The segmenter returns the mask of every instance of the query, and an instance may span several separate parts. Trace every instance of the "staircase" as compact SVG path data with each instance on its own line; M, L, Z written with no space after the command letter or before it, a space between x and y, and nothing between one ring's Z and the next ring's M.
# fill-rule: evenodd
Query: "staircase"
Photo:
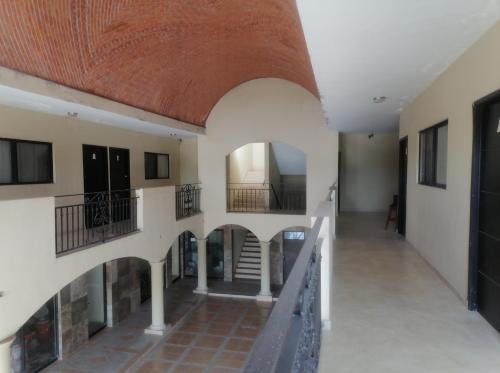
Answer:
M243 246L241 252L239 260L236 269L235 278L240 279L260 280L261 276L261 255L260 244L256 236L252 233L248 232Z

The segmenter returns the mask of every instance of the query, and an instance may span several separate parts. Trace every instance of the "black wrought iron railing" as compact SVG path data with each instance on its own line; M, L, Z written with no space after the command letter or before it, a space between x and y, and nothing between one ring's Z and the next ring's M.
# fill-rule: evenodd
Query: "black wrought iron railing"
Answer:
M269 213L305 214L306 208L306 192L304 189L296 188L284 185L277 185L266 183L258 184L230 183L227 186L227 212L246 212Z
M118 191L90 193L60 196L56 196L55 219L55 237L56 255L63 255L78 249L104 242L138 231L137 216L138 198L133 190L116 190Z
M258 337L245 367L245 373L286 373L290 372L299 373L312 373L317 371L321 341L321 285L320 281L321 271L321 264L320 249L317 242L323 219L318 218L307 238L285 285L262 332Z
M190 184L180 185L176 186L176 218L180 219L195 215L201 213L201 186L198 182L197 184Z

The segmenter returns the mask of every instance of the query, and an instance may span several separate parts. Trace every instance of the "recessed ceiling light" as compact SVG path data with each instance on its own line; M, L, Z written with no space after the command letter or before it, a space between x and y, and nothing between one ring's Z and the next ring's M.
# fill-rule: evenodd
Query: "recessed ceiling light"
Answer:
M68 117L75 118L79 115L78 114L77 112L67 112Z
M372 101L373 103L378 104L384 103L387 99L387 97L385 96L377 96L372 99Z

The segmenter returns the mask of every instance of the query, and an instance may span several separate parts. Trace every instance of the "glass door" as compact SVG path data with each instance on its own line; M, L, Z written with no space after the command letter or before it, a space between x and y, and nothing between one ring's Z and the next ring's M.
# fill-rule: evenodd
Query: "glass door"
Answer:
M19 366L22 372L31 373L38 372L53 362L57 360L57 346L56 329L57 323L56 298L54 297L41 307L23 326L17 334L15 342L12 347L14 364L14 369Z
M198 264L197 249L197 244L196 237L190 232L185 232L181 234L180 241L181 249L183 250L184 272L184 277L197 277L198 270L197 268Z
M224 231L220 230L215 230L208 236L207 245L207 275L209 278L220 279L224 279Z
M87 280L88 282L88 324L88 332L90 338L106 326L106 305L105 282L105 265L100 265L88 272Z

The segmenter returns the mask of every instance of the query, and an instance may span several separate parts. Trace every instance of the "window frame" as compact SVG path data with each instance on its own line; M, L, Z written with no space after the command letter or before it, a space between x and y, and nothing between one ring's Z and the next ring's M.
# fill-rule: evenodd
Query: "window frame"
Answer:
M10 143L11 147L10 151L11 157L11 162L12 182L0 182L0 186L17 185L29 185L50 184L54 184L54 176L53 153L53 144L49 142L29 140L6 138L0 137L0 141L6 141ZM24 143L44 145L48 145L49 151L49 181L24 182L19 181L17 153L17 143Z
M448 119L447 119L432 126L419 131L419 145L418 180L418 184L421 185L433 187L441 189L447 189L447 177L445 184L438 183L437 181L438 143L438 131L440 128L447 127L449 130L448 123ZM432 175L431 177L432 181L428 182L425 177L426 176L422 177L422 137L428 133L432 132L433 136L432 153L433 157L432 164ZM448 161L448 157L446 157L446 171L447 169ZM446 145L448 150L448 136Z
M144 168L145 172L144 177L145 175L145 180L165 180L170 179L170 157L168 153L145 152L144 152ZM167 177L158 177L158 156L160 155L165 156L167 157L168 171ZM155 156L156 160L156 168L155 166L156 172L156 176L154 177L148 177L147 172L146 174L147 167L146 163L147 155L151 155Z

